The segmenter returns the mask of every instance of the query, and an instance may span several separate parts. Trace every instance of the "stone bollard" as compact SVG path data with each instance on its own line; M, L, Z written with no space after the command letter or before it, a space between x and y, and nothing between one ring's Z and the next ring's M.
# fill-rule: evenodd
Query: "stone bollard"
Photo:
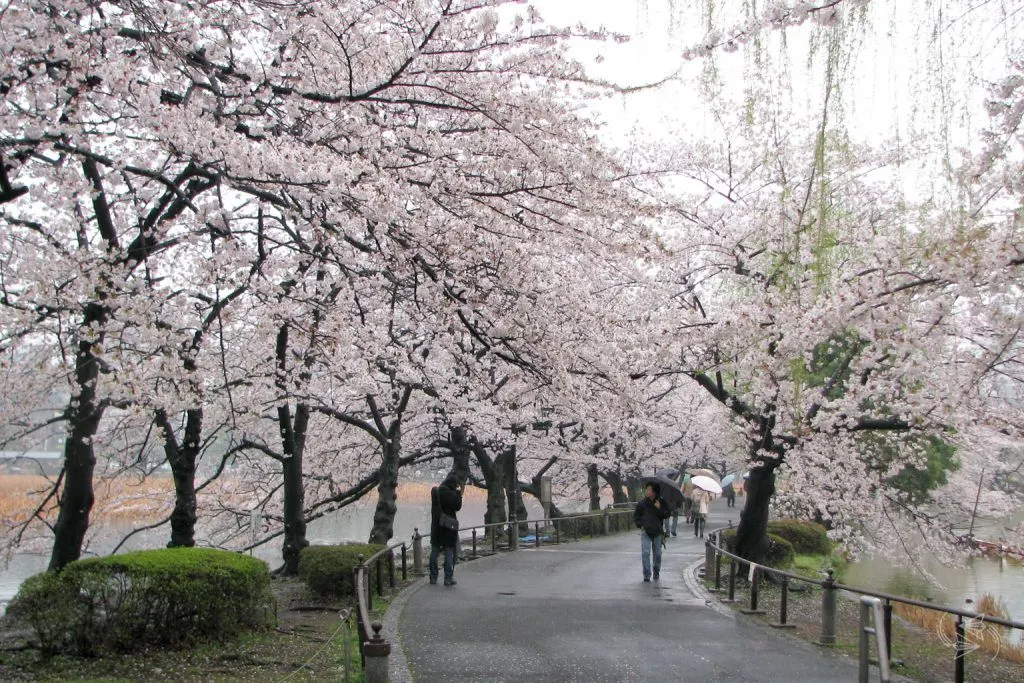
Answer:
M364 657L364 680L368 683L388 683L388 660L391 650L391 645L379 635L382 628L381 622L375 621L370 625L374 633L370 639L362 644L362 650Z
M822 608L822 621L821 632L819 643L823 645L833 645L836 641L836 592L833 570L829 569L827 572L827 578L823 581Z
M422 537L418 531L418 528L414 528L413 541L413 574L417 576L421 576L424 574L423 559L423 548Z

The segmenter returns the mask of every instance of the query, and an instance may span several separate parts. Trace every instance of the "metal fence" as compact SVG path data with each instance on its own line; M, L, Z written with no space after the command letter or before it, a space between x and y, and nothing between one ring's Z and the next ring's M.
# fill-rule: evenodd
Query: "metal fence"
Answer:
M1024 623L915 599L843 584L836 582L832 570L828 570L824 579L816 579L747 561L723 547L721 537L725 527L710 532L706 541L705 580L715 582L712 591L728 595L721 602L735 603L736 580L741 567L745 567L750 585L749 608L740 611L750 614L766 614L759 606L759 585L762 574L777 578L781 590L778 621L771 625L782 628L790 626L787 622L789 585L792 580L819 586L822 590L820 644L831 645L836 642L836 598L839 591L856 594L861 601L860 647L861 667L861 680L866 681L868 652L867 635L875 635L878 647L880 668L883 680L887 680L892 648L892 603L912 605L949 614L955 616L954 679L956 683L962 683L965 679L966 656L968 649L966 623L995 625L1015 629L1024 629ZM729 563L723 580L724 559ZM874 626L869 626L870 616L874 616Z
M467 527L459 530L461 549L467 551L471 559L479 557L481 545L489 545L492 553L519 550L521 537L533 532L533 540L524 542L537 549L543 544L557 544L587 537L606 535L633 529L632 508L619 506L598 512L519 522L512 521ZM400 553L401 576L403 581L407 580L409 572L407 541L389 545L368 558L361 559L354 570L354 582L358 604L357 613L359 640L365 680L370 683L387 681L387 663L391 648L390 643L382 634L382 622L370 619L374 603L372 584L376 584L376 594L383 597L385 581L392 591L396 586L396 553ZM429 534L422 536L416 528L412 538L413 574L423 575L423 539L429 538ZM371 572L375 572L375 582L371 580Z

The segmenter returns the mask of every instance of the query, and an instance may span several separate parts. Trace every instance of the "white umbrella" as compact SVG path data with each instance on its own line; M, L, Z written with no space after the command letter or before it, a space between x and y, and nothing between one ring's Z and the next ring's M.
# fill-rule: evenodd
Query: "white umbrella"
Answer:
M709 477L701 475L693 477L691 481L693 485L716 495L722 494L722 487L713 479Z

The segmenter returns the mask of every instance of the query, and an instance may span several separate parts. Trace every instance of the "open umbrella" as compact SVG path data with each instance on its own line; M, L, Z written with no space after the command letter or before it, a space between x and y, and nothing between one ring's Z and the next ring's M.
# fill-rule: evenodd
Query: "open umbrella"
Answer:
M686 472L693 476L705 476L714 480L716 483L720 480L716 473L708 469L700 468L695 468L687 470Z
M692 482L694 486L717 495L722 494L722 487L712 478L701 475L693 476Z
M729 474L720 481L723 488L731 484L736 478L736 474Z
M678 487L679 484L680 476L681 474L679 468L665 468L655 472L659 476L663 476L675 482Z
M677 482L658 474L642 477L640 482L645 488L648 483L656 483L660 490L659 494L662 500L672 508L678 508L682 506L683 502L683 494Z

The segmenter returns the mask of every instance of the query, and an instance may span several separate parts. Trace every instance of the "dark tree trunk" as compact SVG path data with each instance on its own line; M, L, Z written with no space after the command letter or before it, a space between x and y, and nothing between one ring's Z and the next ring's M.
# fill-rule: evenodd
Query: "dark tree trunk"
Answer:
M203 413L201 409L193 409L186 411L186 422L183 442L179 445L172 426L165 411L161 409L156 412L156 421L163 432L165 453L172 472L175 488L175 505L170 517L171 529L171 538L166 547L193 547L195 543L194 535L197 518L197 503L195 489L195 470L199 452Z
M745 482L746 497L736 534L736 554L754 563L763 563L768 549L767 527L770 501L775 489L775 471L777 464L758 465L751 469L749 479Z
M516 446L512 446L504 452L506 468L506 496L509 513L510 521L514 520L517 524L518 533L522 534L529 533L528 516L522 497L518 479L517 456Z
M598 469L596 464L592 464L587 467L587 483L589 494L589 510L596 511L601 509L600 500L600 485L598 473Z
M605 471L600 473L610 487L612 492L613 504L618 505L623 505L629 502L629 498L624 488L624 484L620 474L616 471Z
M306 524L304 516L304 497L303 460L305 441L310 412L307 405L301 403L296 406L296 413L293 422L288 405L280 406L278 410L284 455L282 462L284 541L283 546L284 565L280 573L287 576L297 576L301 551L309 545L306 535Z
M483 445L474 442L472 449L482 472L487 490L487 505L484 520L485 524L495 524L507 522L507 518L505 506L505 493L507 465L505 459L507 451L501 453L493 460L489 457ZM495 533L501 536L503 532L500 528L487 529L488 538Z
M400 446L398 429L394 429L392 435L382 449L382 462L379 469L378 500L373 519L373 526L369 538L369 543L378 544L385 544L393 537L393 526L395 515L397 511L397 494L399 463Z
M454 474L460 484L464 486L469 477L469 461L471 448L466 428L463 426L451 427L449 440L453 463L451 474Z
M85 535L89 525L89 516L94 502L93 475L96 462L93 441L98 429L103 410L97 403L96 390L99 374L99 365L93 353L94 343L103 343L102 333L96 342L79 339L75 361L75 386L78 392L72 396L67 407L68 435L64 449L64 480L59 502L59 513L54 528L54 542L48 568L56 572L80 557ZM94 323L101 327L108 317L106 308L98 304L88 304L83 319L83 329Z
M625 478L624 481L625 488L628 501L632 503L636 503L638 499L638 494L639 480L636 476L630 475Z

